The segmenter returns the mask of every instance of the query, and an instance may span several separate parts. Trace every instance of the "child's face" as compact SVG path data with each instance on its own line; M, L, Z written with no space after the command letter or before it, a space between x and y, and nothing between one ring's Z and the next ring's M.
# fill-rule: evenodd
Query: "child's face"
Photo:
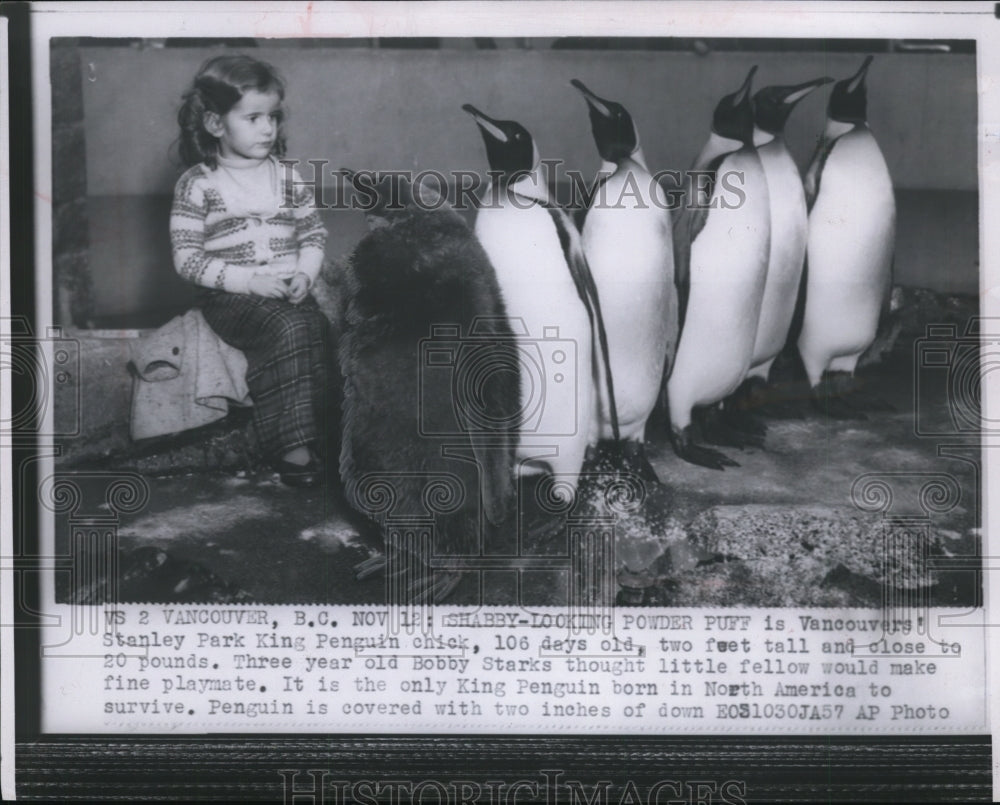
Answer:
M277 92L262 93L251 89L246 92L237 104L224 115L209 115L206 125L210 133L219 138L221 157L241 157L247 159L264 159L271 153L278 135L281 99Z

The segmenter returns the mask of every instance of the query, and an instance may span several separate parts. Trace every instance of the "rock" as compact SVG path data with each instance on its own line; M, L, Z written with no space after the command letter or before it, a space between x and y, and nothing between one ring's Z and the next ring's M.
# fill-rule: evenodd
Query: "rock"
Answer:
M937 293L927 289L895 286L892 291L889 320L899 322L902 327L902 334L905 338L926 336L927 325L951 324L956 326L960 337L970 320L979 315L979 299L974 295L953 295Z
M863 368L870 365L879 364L891 354L903 329L903 322L896 318L892 318L879 328L874 341L859 359L857 366Z
M978 298L973 295L953 295L937 293L928 289L897 286L892 287L888 313L881 318L875 340L858 361L859 368L880 363L892 352L900 338L908 345L913 338L925 337L927 325L954 325L958 338L963 335L971 319L979 315Z
M806 585L796 569L785 567L782 572L763 572L759 562L723 561L700 567L694 572L680 575L670 574L659 587L656 595L647 600L648 605L698 607L714 606L731 607L782 607L805 606L831 607L862 606L867 604L856 599L847 591L834 587L825 587L811 583Z
M900 534L888 529L881 516L823 506L770 505L752 504L739 506L716 506L700 514L687 528L688 538L704 550L741 563L752 578L772 589L775 597L803 605L807 603L818 604L816 590L839 569L877 584L900 589L910 589L933 586L937 579L923 559L926 548L918 537L894 539L887 548L886 536ZM727 575L744 572L733 569L712 572ZM827 591L833 594L835 585L827 583Z
M614 522L614 564L620 585L643 587L652 583L651 569L671 546L685 541L683 525L671 516L672 500L666 486L644 481L637 475L598 463L587 472L578 490L574 518L584 523L592 517L596 523Z

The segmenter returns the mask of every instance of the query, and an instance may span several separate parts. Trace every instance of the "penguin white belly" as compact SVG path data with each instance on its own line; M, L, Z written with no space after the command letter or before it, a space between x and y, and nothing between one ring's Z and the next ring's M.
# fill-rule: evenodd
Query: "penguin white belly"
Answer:
M654 200L649 192L654 182L647 173L633 169L631 181L627 172L617 173L606 181L603 196L588 213L583 228L582 243L597 289L608 339L609 357L622 439L643 440L646 421L656 404L661 387L666 354L671 340L676 341L677 325L677 301L674 283L674 263L671 228L666 198L658 186L652 187L658 194ZM597 408L599 437L613 439L603 362L598 360Z
M770 205L771 239L767 273L752 361L754 368L749 374L756 374L766 379L772 362L784 346L794 313L806 250L808 217L805 196L799 172L782 139L777 138L757 149L767 179Z
M510 322L520 347L521 403L522 425L520 430L517 456L521 469L545 464L574 490L587 447L595 439L592 432L595 406L592 367L592 341L590 321L571 276L555 225L548 211L537 204L522 210L509 205L481 209L474 230L494 266Z
M883 157L872 135L865 129L856 130L840 138L834 145L823 168L817 196L809 216L807 293L803 325L799 346L811 383L815 385L833 360L840 358L850 358L848 370L853 370L853 362L874 340L881 308L889 288L895 232L895 204L891 180Z
M723 207L717 182L703 229L697 235L691 247L688 301L674 369L667 384L672 425L683 429L690 421L690 408L717 402L737 389L750 367L764 288L770 241L768 192L761 163L753 151L740 151L726 158L717 170L720 178L727 172L743 173L745 201L734 208Z

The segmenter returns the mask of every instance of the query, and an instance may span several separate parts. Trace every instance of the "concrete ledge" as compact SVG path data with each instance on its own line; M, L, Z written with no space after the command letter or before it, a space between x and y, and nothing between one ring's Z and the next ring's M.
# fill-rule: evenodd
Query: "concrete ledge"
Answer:
M68 370L66 382L55 384L55 430L61 451L60 466L110 466L150 473L196 468L239 469L253 470L261 463L249 411L234 408L225 419L206 427L171 436L135 442L129 436L130 409L133 379L128 370L131 345L149 331L95 331L73 330L64 333L64 338L78 345L79 367Z

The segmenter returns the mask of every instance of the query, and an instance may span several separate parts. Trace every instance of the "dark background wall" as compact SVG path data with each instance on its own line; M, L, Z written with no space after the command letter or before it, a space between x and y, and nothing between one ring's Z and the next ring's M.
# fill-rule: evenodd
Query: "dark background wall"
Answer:
M822 75L842 77L855 72L864 53L815 51L710 53L577 49L382 49L310 46L258 47L247 51L273 63L288 81L289 155L301 160L328 159L332 168L486 170L480 135L460 104L471 102L494 116L517 119L532 131L543 157L563 159L566 168L591 173L598 165L583 99L568 84L576 76L601 95L621 101L634 115L651 169L688 167L704 141L715 102L738 85L751 65L759 64L756 85L796 83ZM171 155L180 96L202 62L221 48L201 47L144 48L82 45L79 51L86 171L89 270L93 296L93 322L99 326L156 326L188 303L189 291L172 273L167 228L170 192L182 168ZM975 56L970 54L883 53L876 56L869 78L869 117L899 191L897 282L947 291L978 291L977 115ZM788 126L788 145L801 167L806 165L823 126L828 88L800 103ZM348 251L365 230L360 212L327 212L330 258Z

